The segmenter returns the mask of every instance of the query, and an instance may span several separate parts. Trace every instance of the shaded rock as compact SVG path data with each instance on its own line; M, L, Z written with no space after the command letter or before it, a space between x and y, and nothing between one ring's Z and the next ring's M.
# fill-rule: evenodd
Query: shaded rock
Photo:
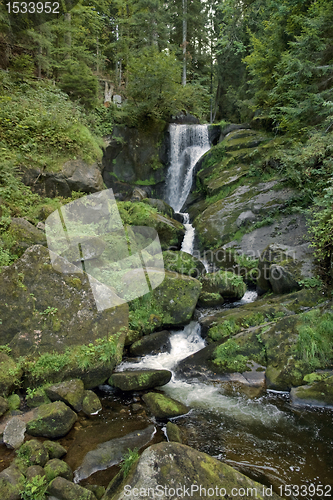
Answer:
M104 486L94 485L86 485L86 489L93 492L97 500L102 500L102 498L105 493L106 488Z
M26 442L21 446L20 451L20 455L25 457L32 465L38 465L43 467L49 459L48 451L44 447L42 442L33 439Z
M66 381L52 386L45 387L45 392L51 401L61 401L68 405L77 412L82 409L82 403L85 391L83 382L78 379Z
M205 274L205 268L203 264L200 260L185 252L181 251L173 251L169 250L163 252L163 257L165 269L171 271L190 276L197 278Z
M299 283L295 280L294 276L283 267L275 264L270 266L269 280L272 287L273 293L278 294L289 293L300 289Z
M166 384L170 381L172 374L169 370L158 370L150 369L148 370L122 371L122 372L115 373L111 376L109 380L109 384L120 389L124 391L143 390L150 389L158 386L162 386Z
M146 190L143 188L141 188L135 187L132 194L130 201L134 202L138 201L142 201L143 199L148 198L148 194Z
M246 286L241 277L227 271L220 270L220 271L213 273L207 273L202 279L202 291L207 293L214 294L220 294L224 298L238 300L243 297L243 296L246 291Z
M95 472L99 470L104 470L120 462L128 451L128 449L139 449L149 443L156 431L155 426L151 425L140 431L136 431L119 438L113 439L101 444L95 449L86 454L80 467L74 472L74 481L78 482L88 477Z
M51 438L58 438L67 434L77 420L77 415L67 406L62 402L58 401L53 403L42 405L35 410L35 419L27 423L27 432L33 436L41 436Z
M7 447L16 449L20 447L24 441L26 428L26 424L17 417L14 417L10 419L5 428L3 436L3 440Z
M92 492L78 485L73 483L62 477L58 476L50 483L47 489L47 493L53 496L59 500L96 500L96 498Z
M34 477L38 476L43 477L45 476L45 472L43 467L39 465L34 465L29 467L28 467L25 473L25 476L27 481L31 481Z
M82 403L82 411L87 415L94 415L98 413L98 412L102 410L102 405L100 400L96 394L93 391L89 390L84 392L84 397Z
M124 345L127 346L131 345L142 338L142 334L141 332L137 330L133 330L129 329L126 335L125 341Z
M324 407L333 407L333 376L332 372L330 373L326 373L326 376L310 385L306 385L292 388L290 394L292 405L297 406L307 406Z
M0 417L9 409L8 404L6 400L1 396L0 397Z
M133 356L142 356L148 354L156 354L166 352L170 352L171 348L170 337L170 332L166 331L161 331L143 337L139 340L133 343L130 347L130 354Z
M146 492L150 491L159 492L159 498L165 500L170 498L169 492L171 488L181 488L181 493L185 495L184 491L188 490L188 495L197 500L209 495L213 498L228 498L234 490L232 497L236 500L252 498L251 493L258 499L263 500L267 497L276 500L280 497L262 485L254 481L222 462L205 454L179 443L170 442L153 445L145 450L115 493L108 488L103 500L119 500L124 498L124 491L127 491L127 498L134 498L137 491Z
M19 257L31 246L38 244L42 245L46 245L46 237L44 233L38 229L28 221L22 218L13 218L9 227L8 232L15 242L14 245L10 248L11 252L19 256Z
M44 469L46 478L48 482L51 482L54 478L59 476L71 481L73 480L73 473L71 469L66 462L56 458L50 460L45 464Z
M162 419L170 418L179 416L188 413L189 408L183 404L177 401L162 394L156 393L146 393L142 398L149 408L150 412L155 416Z
M67 450L61 445L58 442L54 441L49 441L47 440L43 442L43 444L44 448L48 451L50 460L51 459L57 458L59 459L63 457L67 452Z
M166 426L166 430L168 441L182 443L181 431L178 425L173 423L169 421Z
M28 407L31 408L35 408L44 404L50 403L51 401L46 394L44 389L42 388L36 388L33 393L29 394L26 395L26 402Z

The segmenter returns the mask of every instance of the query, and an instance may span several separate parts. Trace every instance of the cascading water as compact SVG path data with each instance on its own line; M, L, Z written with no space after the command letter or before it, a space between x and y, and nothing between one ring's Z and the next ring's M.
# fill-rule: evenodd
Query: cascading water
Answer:
M195 233L195 230L190 222L188 214L180 212L189 194L192 185L194 168L201 156L210 149L210 146L207 125L181 125L171 124L169 129L170 135L170 165L167 176L166 183L166 201L175 211L183 216L184 224L186 231L181 250L188 253L192 253Z

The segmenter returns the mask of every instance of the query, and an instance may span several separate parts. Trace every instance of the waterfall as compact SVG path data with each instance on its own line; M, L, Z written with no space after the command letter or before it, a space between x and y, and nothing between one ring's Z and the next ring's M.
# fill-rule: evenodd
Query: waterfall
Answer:
M166 201L178 214L181 210L189 194L192 184L194 168L197 162L204 153L210 149L207 125L181 125L171 124L169 129L170 135L170 165L167 176L166 183Z

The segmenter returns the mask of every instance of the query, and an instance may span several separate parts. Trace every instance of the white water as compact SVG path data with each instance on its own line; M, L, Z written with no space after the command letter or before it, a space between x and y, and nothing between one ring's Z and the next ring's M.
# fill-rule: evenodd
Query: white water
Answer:
M250 400L240 396L228 396L223 393L223 389L220 384L204 383L195 380L187 381L179 378L175 375L174 370L178 363L182 360L200 350L206 345L200 334L201 327L199 323L193 321L182 330L173 331L170 337L171 347L170 353L161 353L157 355L147 355L135 362L126 361L117 367L117 371L136 369L169 369L172 373L171 381L163 387L163 391L168 395L192 408L204 410L230 417L240 422L260 422L265 426L270 426L277 423L280 419L284 418L284 413L278 409L275 405L267 404L263 406L260 400Z
M170 135L170 168L169 166L166 182L166 201L175 211L179 213L183 206L189 194L192 184L194 167L202 155L210 149L207 125L181 125L171 124L169 129Z

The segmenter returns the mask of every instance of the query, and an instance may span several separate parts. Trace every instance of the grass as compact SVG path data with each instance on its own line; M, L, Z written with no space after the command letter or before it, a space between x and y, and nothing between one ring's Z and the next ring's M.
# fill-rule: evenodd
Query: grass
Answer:
M132 450L128 449L128 451L124 456L122 463L120 464L120 468L123 474L123 477L126 478L134 462L139 458L139 454L137 448L135 448Z

